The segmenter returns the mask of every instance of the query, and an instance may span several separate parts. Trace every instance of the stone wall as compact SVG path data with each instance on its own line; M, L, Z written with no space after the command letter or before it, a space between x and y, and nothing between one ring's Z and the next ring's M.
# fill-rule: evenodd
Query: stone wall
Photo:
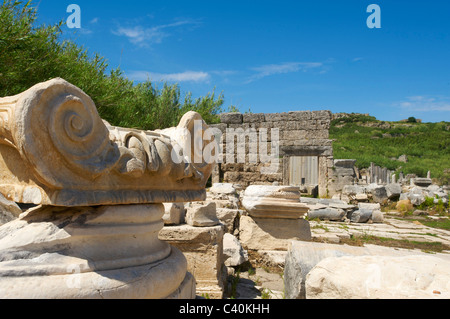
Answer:
M213 183L221 182L239 184L245 187L251 184L271 184L275 182L281 185L288 185L292 184L289 165L291 156L317 156L318 162L318 192L321 197L329 196L328 187L331 180L332 169L334 164L333 159L332 142L329 138L329 129L332 116L331 111L296 111L284 113L257 114L225 113L220 115L221 123L212 126L218 128L222 133L221 143L223 154L221 161L213 170L212 179ZM234 146L226 145L230 142L231 134L237 135L240 131L244 139L233 136ZM245 143L245 162L242 154L238 155L238 147L243 147ZM263 170L269 168L276 168L271 172L265 174Z

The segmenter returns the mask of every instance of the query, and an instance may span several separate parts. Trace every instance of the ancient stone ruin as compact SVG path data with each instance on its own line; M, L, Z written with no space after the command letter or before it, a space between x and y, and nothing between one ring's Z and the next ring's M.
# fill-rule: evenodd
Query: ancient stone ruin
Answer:
M212 179L215 184L221 182L239 184L245 187L254 184L267 184L292 185L300 187L302 193L314 194L323 197L328 195L333 165L333 159L332 142L329 138L329 128L332 117L331 111L294 111L296 112L259 114L247 113L225 113L221 115L221 124L210 125L220 130L221 134L221 147L223 151L223 157L218 159L218 163L212 174Z
M450 244L450 236L446 230L432 230L414 223L411 234L405 223L385 214L381 208L390 201L418 206L429 198L448 207L448 188L433 185L430 177L395 176L390 171L373 165L365 172L358 171L352 159L333 159L331 142L327 134L332 114L328 111L257 114L226 113L221 115L221 123L208 127L196 111L185 114L177 127L153 131L146 131L112 126L100 118L93 101L83 91L62 79L54 79L37 85L18 95L0 99L0 298L164 298L179 299L208 298L219 299L229 297L236 274L253 257L266 266L282 268L283 276L275 274L284 287L274 294L281 298L415 298L419 297L448 298L449 258L448 251L430 256L423 252L369 245L362 247L343 245L341 241L374 232L382 237L395 233L399 239L422 235ZM235 297L245 298L245 289Z
M159 239L158 235L163 226L164 202L195 202L206 198L205 186L212 169L212 163L178 160L181 154L192 155L190 145L198 144L198 135L208 128L198 113L189 112L182 118L178 127L155 132L113 127L101 119L91 98L78 88L62 79L54 79L37 85L18 95L0 99L0 192L7 199L17 203L37 205L23 213L13 210L19 217L0 228L0 297L5 298L195 298L195 279L187 269L186 258L180 250ZM214 140L202 140L204 147Z

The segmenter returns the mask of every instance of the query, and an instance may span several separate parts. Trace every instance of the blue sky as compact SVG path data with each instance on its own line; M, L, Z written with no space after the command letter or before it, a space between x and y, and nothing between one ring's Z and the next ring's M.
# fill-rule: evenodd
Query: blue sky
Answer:
M51 23L66 19L71 15L65 11L70 3L78 4L81 9L81 29L73 29L63 26L65 35L92 52L96 52L105 57L111 68L120 67L129 78L137 82L150 78L157 83L164 81L178 83L183 92L191 91L194 97L204 96L215 88L216 93L224 92L225 106L234 105L244 112L250 110L254 113L267 113L303 110L329 110L333 112L347 112L368 113L382 120L400 120L413 116L428 122L450 121L450 1L442 0L418 1L384 0L244 1L137 1L34 0L33 4L38 6L38 22ZM370 14L366 10L369 4L378 4L381 10L381 28L368 28L366 21Z

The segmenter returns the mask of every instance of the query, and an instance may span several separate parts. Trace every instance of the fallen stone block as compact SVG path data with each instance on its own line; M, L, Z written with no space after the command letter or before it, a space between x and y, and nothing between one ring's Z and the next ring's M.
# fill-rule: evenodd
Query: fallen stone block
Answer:
M386 189L384 186L378 186L380 187L373 188L371 192L373 200L374 201L378 203L383 203L387 201L388 197Z
M345 185L342 190L342 194L349 195L354 195L363 194L365 193L365 189L361 186L357 185Z
M234 236L228 233L225 233L223 239L223 250L224 262L225 266L229 267L238 266L242 264L248 260L248 253L242 247L238 239Z
M355 196L355 200L359 202L364 202L368 201L368 197L367 194L356 194Z
M366 209L358 209L351 214L351 219L350 217L351 222L358 223L365 223L369 221L369 219L371 219L373 211L374 210Z
M205 204L196 203L192 203L187 207L186 216L186 223L192 226L203 227L207 227L214 226L220 224L220 222L216 214L216 204L213 202L209 202Z
M318 204L319 202L319 198L303 197L301 197L300 200L301 203L310 204Z
M184 203L163 203L165 211L164 215L163 216L163 220L165 225L178 225L184 223L185 215L185 211Z
M289 242L292 240L311 241L311 229L308 221L304 219L285 219L263 218L253 218L249 216L240 216L239 237L241 243L245 248L253 250L287 250L289 246Z
M214 183L210 189L208 190L211 192L217 194L221 194L230 195L238 193L232 183Z
M383 223L384 219L384 214L379 210L374 210L372 213L371 219L373 223Z
M425 202L425 196L424 192L422 188L416 186L411 189L407 196L408 196L409 199L414 206L417 206Z
M427 257L429 254L419 251L414 251L398 248L394 249L375 245L366 245L363 247L358 247L346 245L330 244L311 242L295 241L291 241L289 248L286 255L284 276L285 292L286 299L305 299L307 291L305 285L308 273L321 261L329 257L356 256L403 256L418 255ZM432 255L450 263L450 255L441 253ZM347 266L341 266L340 271L346 273L351 276L351 272ZM399 275L400 279L403 276Z
M413 179L414 186L415 185L423 187L427 187L431 185L432 184L432 180L429 178L417 178L417 177Z
M258 253L261 257L264 264L272 266L278 266L282 268L284 268L285 261L287 253L287 251L267 250L258 250Z
M226 234L227 233L232 233L235 229L236 220L238 219L240 215L242 215L244 211L242 210L233 209L225 208L217 208L216 211L216 215L220 222L224 225Z
M322 209L318 209L309 211L308 214L308 218L311 219L315 219L317 218L321 220L340 221L342 221L345 216L346 216L346 212L342 209L328 208L324 208Z
M243 196L242 203L243 207L247 210L250 216L255 217L264 218L297 219L302 217L307 213L308 208L304 203L300 202L300 192L298 187L290 186L255 185L253 185L246 188Z
M305 285L306 299L422 299L427 298L438 299L450 299L450 262L433 256L412 255L410 256L348 256L327 258L319 262L307 275Z
M400 184L392 183L393 184L388 184L385 186L386 192L388 199L398 199L401 193L402 193L402 189Z

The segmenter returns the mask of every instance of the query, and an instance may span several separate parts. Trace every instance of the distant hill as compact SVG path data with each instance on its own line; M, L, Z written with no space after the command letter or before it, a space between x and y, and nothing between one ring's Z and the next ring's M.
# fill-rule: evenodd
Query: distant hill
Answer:
M369 168L371 161L377 165L406 174L410 173L425 177L429 170L432 177L447 185L450 181L450 122L428 123L422 123L413 118L397 122L378 121L375 117L365 114L353 114L338 113L333 116L330 128L330 138L333 142L334 159L356 159L356 167L361 168Z

